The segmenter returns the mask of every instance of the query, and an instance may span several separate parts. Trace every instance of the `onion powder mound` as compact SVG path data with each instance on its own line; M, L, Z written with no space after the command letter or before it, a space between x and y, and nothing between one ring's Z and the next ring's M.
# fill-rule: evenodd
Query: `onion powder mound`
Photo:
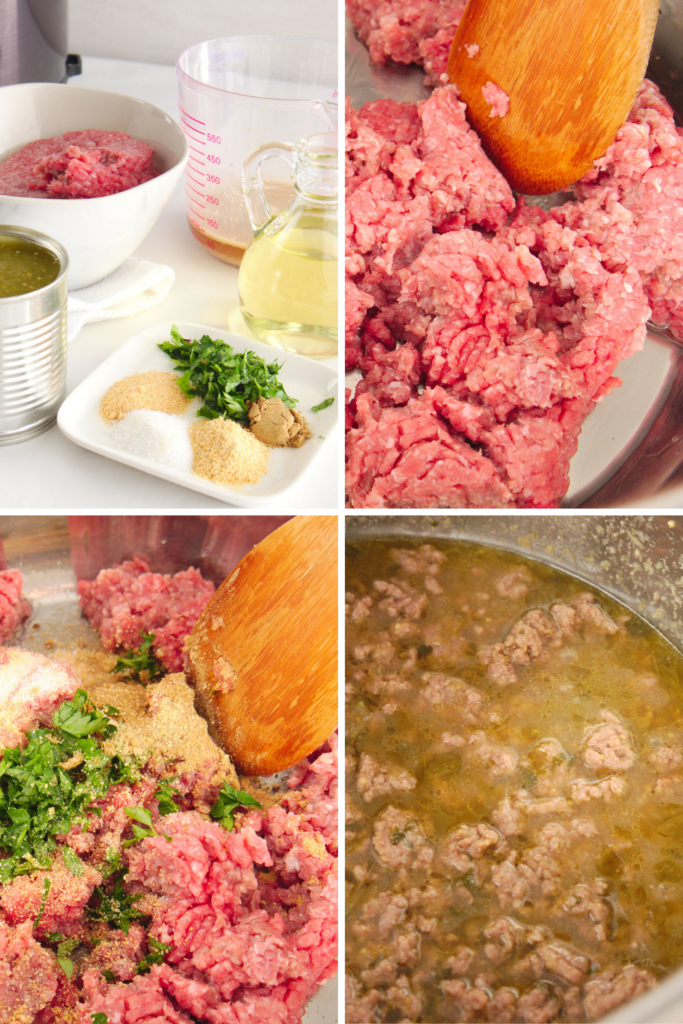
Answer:
M143 409L134 409L126 414L123 418L110 424L109 429L110 440L113 446L122 451L160 463L170 468L187 472L192 472L192 450L188 429L188 419L163 412Z
M256 483L265 474L268 464L268 448L248 430L233 421L220 418L204 420L193 423L189 431L194 456L193 463L194 473L215 483L228 486L237 486Z

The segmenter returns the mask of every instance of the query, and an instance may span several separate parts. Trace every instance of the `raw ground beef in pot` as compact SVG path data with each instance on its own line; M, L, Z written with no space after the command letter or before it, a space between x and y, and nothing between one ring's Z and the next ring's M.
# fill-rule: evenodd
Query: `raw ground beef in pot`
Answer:
M357 111L347 105L346 222L346 367L363 375L347 402L347 504L352 507L556 507L568 487L569 467L585 416L620 382L613 374L619 361L642 347L649 316L683 338L683 142L668 105L652 83L645 81L613 145L574 189L573 199L547 211L516 198L483 151L452 85L441 86L420 104L373 100ZM375 60L420 61L408 40L429 36L450 6L393 0L377 7L350 3L351 17Z
M4 643L18 627L31 614L31 606L28 600L22 595L23 579L21 572L15 569L0 570L0 644Z
M214 584L202 577L198 570L190 568L173 576L151 572L148 562L142 558L136 558L101 571L94 581L78 581L80 608L96 630L105 649L113 651L121 648L132 649L139 647L143 633L154 633L153 651L169 673L183 670L183 647L185 638L191 631L215 589Z

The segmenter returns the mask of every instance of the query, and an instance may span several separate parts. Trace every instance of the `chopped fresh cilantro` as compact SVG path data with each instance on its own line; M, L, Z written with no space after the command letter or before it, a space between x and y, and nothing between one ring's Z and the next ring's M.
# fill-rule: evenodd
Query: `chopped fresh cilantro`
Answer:
M63 855L64 863L68 870L77 877L81 877L83 875L85 868L83 863L74 851L70 847L66 846L63 849Z
M123 843L124 848L136 843L145 838L160 835L156 831L153 826L150 812L144 808L136 807L126 807L124 810L125 814L140 825L133 823L132 827L134 838ZM170 836L161 833L168 842L172 841Z
M101 1012L91 1014L91 1017L93 1024L108 1024L108 1019L105 1013ZM114 975L109 971L103 971L104 976L111 975L111 979L107 977L107 980L115 980Z
M311 411L315 413L319 412L330 406L334 403L334 397L329 397L312 408Z
M143 897L139 895L129 895L124 889L120 877L116 877L113 889L107 893L102 886L95 887L94 895L98 905L86 907L85 913L90 920L107 922L127 934L132 920L139 920L143 915L136 912L134 904Z
M149 829L152 834L155 834L152 824L151 814L147 809L139 807L127 807L123 809L127 816L144 825Z
M118 658L111 673L119 675L131 680L139 681L143 673L146 673L146 679L149 683L163 677L166 671L164 667L157 659L152 649L153 643L156 637L154 633L143 633L141 645L136 649L124 651Z
M148 943L150 950L147 955L140 960L136 969L136 974L143 974L148 972L153 964L163 964L165 954L171 950L172 946L159 941L148 935Z
M103 878L106 878L122 869L123 867L121 852L112 846L106 850L104 863L98 866Z
M70 959L61 957L57 957L58 962L66 974L67 978L71 978L73 974L74 970L74 964Z
M51 881L49 877L45 877L44 882L43 893L38 914L34 922L34 929L37 928L45 908L48 896L51 886Z
M141 778L137 759L107 754L99 742L114 735L116 726L102 709L96 707L83 690L77 690L73 698L62 703L53 715L53 727L28 731L26 747L5 748L0 763L0 849L6 856L0 860L0 884L37 869L50 869L57 847L56 836L69 833L74 825L87 826L90 815L100 810L93 803L106 797L111 786L123 782L134 782ZM79 858L65 846L65 864L74 874L81 870Z
M84 690L78 689L71 700L63 702L53 715L53 725L64 733L74 737L82 737L99 734L102 739L112 736L116 731L116 726L103 711L93 704Z
M249 794L243 791L239 791L226 783L224 783L219 793L218 798L211 808L210 815L230 832L234 826L234 811L241 806L253 806L261 808L262 804Z
M58 957L69 957L72 952L80 945L81 941L79 938L66 938L61 932L56 932L50 934L47 938L47 942L58 945L56 952Z
M207 334L198 340L183 339L175 324L171 329L171 341L161 343L158 347L173 359L176 369L184 371L177 383L187 397L200 397L204 403L196 415L211 419L222 417L247 422L249 404L261 398L279 397L287 408L292 408L298 401L289 397L277 377L282 365L278 362L267 363L251 350L237 351L228 343L211 339Z
M160 816L165 816L179 810L178 806L174 800L174 796L182 797L182 794L172 785L173 779L169 779L159 782L154 795L158 802L158 808Z
M144 808L134 807L126 807L123 812L135 822L140 822L142 826L135 824L132 825L134 838L123 843L124 848L132 845L144 838L158 835L153 827L150 812Z

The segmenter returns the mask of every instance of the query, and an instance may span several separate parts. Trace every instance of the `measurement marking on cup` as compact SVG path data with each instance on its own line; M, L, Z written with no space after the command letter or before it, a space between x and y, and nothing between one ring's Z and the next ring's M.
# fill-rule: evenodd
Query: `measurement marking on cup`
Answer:
M188 185L187 187L186 185L186 190L189 189L193 192L195 192L200 199L204 199L205 195L197 190ZM203 204L198 204L201 205Z
M179 104L179 108L182 114L190 119L195 121L199 124L205 125L205 122L199 120L199 119L195 118L191 115L189 115Z
M203 150L196 149L195 147L189 145L188 148L194 152L198 153L202 156L206 156ZM198 140L194 140L192 141L196 141Z
M206 123L194 117L188 113L179 106L182 116L181 120L185 124L184 119L186 118L198 125L206 126ZM188 124L187 127L193 130L198 132L200 134L204 135L207 134L199 129L194 127L194 125Z
M206 133L183 121L182 123L185 130L193 132L198 136L206 137ZM194 141L200 142L202 140L193 136Z
M193 181L197 184L201 186L204 184L203 181L193 177L192 176L187 168L186 169L186 175L189 180Z

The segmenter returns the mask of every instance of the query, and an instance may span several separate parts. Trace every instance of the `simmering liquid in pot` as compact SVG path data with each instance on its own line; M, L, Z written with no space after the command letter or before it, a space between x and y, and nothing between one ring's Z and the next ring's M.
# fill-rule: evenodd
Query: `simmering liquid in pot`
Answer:
M348 691L347 962L350 989L346 1022L593 1022L642 993L683 962L683 658L665 639L629 610L575 578L520 556L466 543L423 544L391 541L349 544L347 568Z

